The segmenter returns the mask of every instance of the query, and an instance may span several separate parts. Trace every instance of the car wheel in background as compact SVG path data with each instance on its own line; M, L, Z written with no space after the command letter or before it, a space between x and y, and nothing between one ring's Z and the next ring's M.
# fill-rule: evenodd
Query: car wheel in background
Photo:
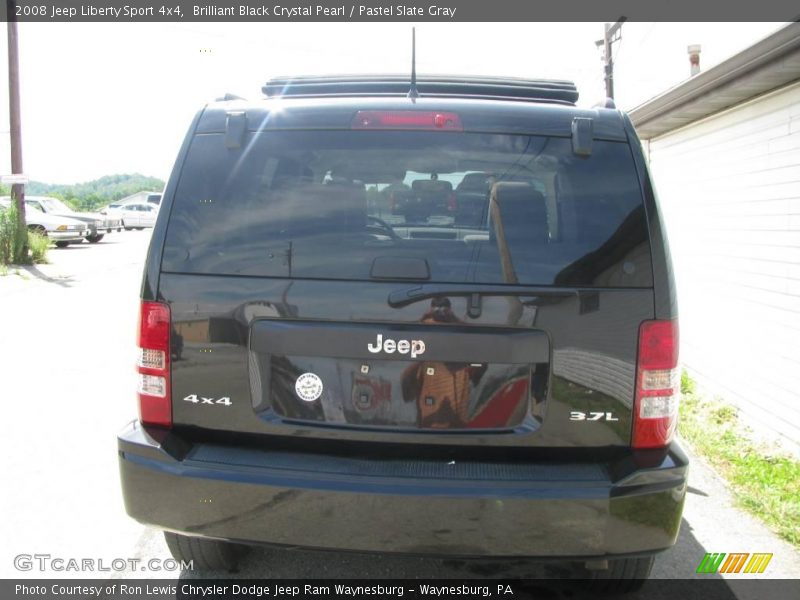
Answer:
M56 241L55 244L56 247L60 248L64 248L68 246L69 244L69 242L63 241Z
M171 554L176 561L191 561L194 569L204 571L235 571L240 559L249 551L247 546L230 542L185 536L169 532L164 532L164 537Z
M102 240L104 236L104 234L97 234L95 235L90 235L85 238L88 242L92 243L96 243Z
M33 225L28 227L29 231L36 233L44 237L47 237L47 231L45 227L40 225Z

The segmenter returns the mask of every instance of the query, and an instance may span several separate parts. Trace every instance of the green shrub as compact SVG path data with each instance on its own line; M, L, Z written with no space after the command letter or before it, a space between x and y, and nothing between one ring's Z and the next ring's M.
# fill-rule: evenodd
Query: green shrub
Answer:
M28 245L30 252L30 258L34 264L38 264L47 263L47 253L50 245L50 241L47 237L36 232L29 231L28 236Z
M14 244L16 232L16 221L17 217L16 208L12 203L11 207L7 209L0 209L0 264L7 265L11 263L14 255Z
M42 263L47 262L47 249L49 245L49 241L46 237L23 230L18 230L16 202L12 202L7 209L0 208L0 265Z

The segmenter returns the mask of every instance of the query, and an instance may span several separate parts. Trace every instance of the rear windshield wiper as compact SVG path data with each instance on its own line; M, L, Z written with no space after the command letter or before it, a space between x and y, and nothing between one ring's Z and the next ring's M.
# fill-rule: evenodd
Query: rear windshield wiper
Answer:
M510 285L491 285L437 284L424 284L396 290L390 293L388 297L388 305L394 308L400 308L424 299L440 296L468 296L470 309L476 307L480 312L480 298L487 295L492 296L529 296L558 299L577 295L579 291L572 288L561 288L538 286Z

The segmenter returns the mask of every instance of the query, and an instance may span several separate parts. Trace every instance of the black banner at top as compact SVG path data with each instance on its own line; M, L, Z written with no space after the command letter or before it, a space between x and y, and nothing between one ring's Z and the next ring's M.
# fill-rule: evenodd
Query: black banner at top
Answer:
M629 21L781 21L796 21L800 15L800 6L796 0L760 0L756 2L742 2L731 0L444 0L361 0L357 1L319 0L266 0L262 2L247 0L228 1L224 0L88 0L84 1L36 0L7 1L0 8L2 19L29 22L199 22L207 21L246 22L457 22L615 21L624 15Z

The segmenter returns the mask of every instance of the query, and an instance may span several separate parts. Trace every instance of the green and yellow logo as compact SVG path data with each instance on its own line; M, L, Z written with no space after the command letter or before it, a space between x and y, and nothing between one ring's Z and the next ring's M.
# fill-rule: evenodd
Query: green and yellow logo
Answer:
M772 553L706 553L696 571L697 573L708 574L722 573L723 574L736 574L740 573L757 574L763 573L767 567L773 555Z

